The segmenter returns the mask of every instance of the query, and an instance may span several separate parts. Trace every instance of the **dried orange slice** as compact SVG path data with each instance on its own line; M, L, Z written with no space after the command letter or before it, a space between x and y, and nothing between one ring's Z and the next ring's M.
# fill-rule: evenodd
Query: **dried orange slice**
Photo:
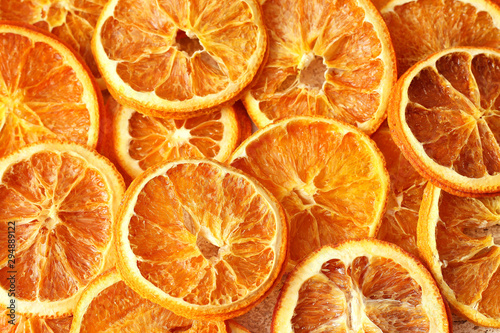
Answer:
M384 213L389 187L389 180L383 157L373 141L358 129L337 120L319 117L297 116L276 122L257 132L240 145L230 158L228 163L256 178L276 197L286 211L290 225L290 254L291 264L295 264L322 245L339 242L351 238L371 237L375 236Z
M164 1L144 0L135 1L125 0L111 0L107 4L100 17L95 30L92 47L96 60L111 93L120 103L135 108L148 115L162 117L184 118L192 116L225 102L237 99L239 93L251 82L257 73L266 54L267 46L267 36L261 13L260 6L255 0Z
M390 92L396 80L396 66L394 53L387 29L379 13L368 0L323 1L267 0L263 5L263 16L269 31L269 57L261 74L254 85L245 96L243 100L251 118L260 129L274 120L295 115L319 115L337 118L356 126L368 133L373 133L383 121Z
M412 65L438 52L451 47L470 46L500 48L500 8L488 0L395 0L387 2L380 10L389 30L397 59L397 67L399 76L403 75Z
M95 78L99 79L101 77L91 51L91 40L96 22L107 0L81 0L77 1L57 0L47 0L43 1L31 0L0 0L0 19L5 20L18 21L30 24L50 32L58 37L78 52L90 69ZM105 87L103 80L98 80L101 84Z
M233 106L236 112L236 116L238 120L239 130L239 136L238 145L245 140L251 135L253 131L252 126L252 122L242 102L241 101L237 101Z
M0 332L7 333L49 333L69 333L72 320L72 316L60 318L43 318L36 316L30 317L19 315L17 314L13 322L11 322L12 318L8 316L10 314L9 310L0 313Z
M221 162L225 161L237 146L239 135L239 120L233 107L222 107L211 113L183 120L167 119L147 116L133 109L114 102L109 105L113 110L114 117L113 126L114 153L121 166L131 177L135 178L147 168L164 160L170 160L182 158L211 158Z
M256 181L234 169L209 160L182 160L154 165L136 178L127 191L116 226L118 259L118 267L126 283L142 296L152 300L178 314L189 318L217 320L228 319L243 313L261 299L279 277L285 262L287 246L287 225L284 213L276 199Z
M452 307L470 321L483 326L500 327L500 259L500 197L480 198L469 198L459 197L448 193L428 183L425 189L418 224L418 245L421 256L426 262L438 284L442 293Z
M400 79L395 87L389 108L389 125L396 143L413 166L421 175L443 189L462 195L496 194L500 192L500 148L499 143L500 113L497 87L500 83L500 52L490 49L466 48L452 48L436 54L417 64Z
M227 333L225 322L206 322L190 320L176 315L170 311L140 296L124 283L116 270L111 270L100 276L92 282L82 295L74 314L74 318L71 327L71 333L120 332L174 332L197 333Z
M227 330L228 333L251 333L246 328L236 322L232 320L230 320L226 322Z
M384 156L387 164L391 184L386 211L376 238L396 244L412 254L418 256L417 235L418 214L425 186L427 182L411 165L404 157L402 153L392 139L387 122L384 122L378 130L371 136Z
M56 138L68 140L94 147L97 143L99 128L99 111L102 107L102 97L93 78L74 53L59 41L45 32L34 29L20 23L12 23L2 22L0 28L0 158L25 145L44 139Z
M4 308L14 300L16 313L52 317L56 317L70 314L83 290L100 272L116 261L111 247L113 235L112 224L124 191L123 180L111 163L103 157L83 146L68 142L49 141L27 146L0 160L0 247L0 303ZM14 295L11 289L11 281L15 282Z
M380 332L417 332L448 333L451 328L443 300L432 277L422 264L395 245L377 240L346 241L335 247L327 246L323 247L309 256L295 268L289 276L284 286L274 314L272 332L330 332L334 333L349 332L375 333Z

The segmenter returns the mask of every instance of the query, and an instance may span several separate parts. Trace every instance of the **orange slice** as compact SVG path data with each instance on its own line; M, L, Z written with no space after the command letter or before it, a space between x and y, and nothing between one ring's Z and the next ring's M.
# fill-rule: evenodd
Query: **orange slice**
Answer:
M99 79L101 77L91 51L91 40L96 22L107 0L81 0L77 1L57 0L47 0L43 1L31 0L0 0L0 19L5 20L18 21L30 24L50 32L58 37L78 52L90 69L95 78ZM103 88L105 87L104 82L98 80L103 84Z
M402 153L392 139L387 122L384 122L378 130L371 137L375 142L384 156L387 164L387 169L389 173L391 186L388 198L387 208L378 233L377 238L386 241L396 244L412 254L418 257L417 234L418 214L425 186L427 182L411 165L404 157Z
M440 1L432 0L391 0L380 10L389 30L397 60L397 67L399 76L403 75L412 65L438 52L451 47L470 46L500 48L500 8L488 0L444 0Z
M118 266L125 281L143 297L150 299L178 314L189 318L217 320L229 319L245 312L263 297L278 278L285 262L287 246L287 225L284 213L277 201L258 183L235 169L207 160L181 160L167 163L160 163L141 174L128 188L116 226L118 257Z
M239 130L240 130L238 144L239 145L251 135L253 131L252 126L252 122L242 102L241 101L237 101L233 106L236 112L236 116L238 120Z
M255 133L242 144L231 156L228 163L256 178L275 196L285 209L290 225L290 254L291 264L295 264L322 245L339 242L351 238L372 237L376 235L385 208L389 186L389 180L383 157L373 141L358 129L339 121L325 118L301 116L293 117L274 123Z
M3 307L15 303L16 313L52 317L57 317L70 314L83 290L102 270L114 264L115 260L111 245L113 236L112 224L124 191L124 186L122 178L108 160L83 146L68 142L48 141L27 146L0 160L0 232L0 303ZM14 296L11 289L12 280L15 280Z
M500 83L500 52L490 49L464 48L454 48L440 52L417 64L400 79L395 87L389 108L389 125L396 143L413 166L421 175L443 189L462 195L496 194L500 192L500 148L499 143L500 113L497 87Z
M227 330L228 333L251 333L246 328L234 321L230 320L226 322Z
M76 308L71 328L71 333L120 332L174 332L197 333L227 333L226 326L223 322L204 322L190 320L176 315L170 311L140 296L124 283L116 270L112 270L97 278L84 292Z
M100 17L95 30L92 47L98 66L113 96L122 104L135 108L148 115L162 117L187 118L228 101L236 100L239 93L254 79L266 54L267 46L267 36L263 22L259 4L254 0L165 1L141 0L137 1L123 0L111 0L107 4Z
M13 322L9 322L13 319L9 315L11 311L7 310L0 314L0 331L4 333L37 333L41 332L43 333L47 332L54 333L69 333L72 321L72 317L67 317L50 319L46 318L41 318L37 316L31 317L24 316L17 314Z
M349 332L367 333L390 332L417 332L448 333L451 329L443 300L432 277L422 264L393 244L375 240L346 241L336 247L326 246L315 252L302 261L289 276L276 306L273 321L272 332L330 332L334 333Z
M56 138L68 140L94 147L97 143L99 128L99 111L102 107L102 97L93 78L74 53L59 41L45 32L34 29L20 23L12 23L2 22L0 28L0 158L23 146L43 139Z
M500 259L500 197L482 198L463 198L448 193L428 183L425 189L418 224L418 246L422 257L426 262L438 284L442 293L453 308L470 321L483 326L500 327Z
M295 115L319 115L337 118L356 126L368 133L373 133L383 121L390 92L396 78L396 66L394 54L387 29L379 13L368 0L350 0L333 2L322 0L305 1L285 0L267 0L263 5L264 19L268 28L270 37L269 56L262 73L255 84L245 96L243 100L251 118L260 129L274 120Z
M164 160L170 160L182 158L211 158L221 162L225 161L236 147L239 137L239 120L233 107L222 107L211 113L183 120L179 120L151 117L138 112L134 109L115 103L110 104L113 109L114 118L113 125L114 154L121 166L131 177L135 178L147 168Z

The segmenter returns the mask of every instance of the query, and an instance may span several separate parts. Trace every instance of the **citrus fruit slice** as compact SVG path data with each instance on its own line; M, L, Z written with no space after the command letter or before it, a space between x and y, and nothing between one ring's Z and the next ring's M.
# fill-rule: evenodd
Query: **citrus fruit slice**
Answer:
M12 318L8 316L11 313L7 310L0 314L0 331L4 333L51 333L69 333L72 320L72 316L60 318L42 318L37 316L29 317L17 314L15 317L14 322L11 322Z
M500 48L500 8L488 0L395 0L391 0L380 11L387 25L395 51L399 76L403 75L412 65L438 52L451 47L470 46Z
M442 293L452 307L470 321L483 326L500 327L500 259L500 197L478 198L468 198L460 197L447 193L429 183L425 189L418 224L418 247L422 257L426 262L438 284Z
M334 2L322 0L306 1L284 0L268 0L263 5L264 20L269 31L269 56L262 73L258 78L256 83L245 95L243 101L254 123L260 128L264 127L274 120L295 115L318 115L332 117L345 121L358 127L368 133L373 133L383 121L390 92L396 78L396 66L394 54L387 29L380 15L368 0L349 0Z
M384 213L389 187L389 180L383 157L373 141L358 129L337 120L319 117L297 116L278 121L255 133L236 149L227 162L233 166L256 178L276 197L286 211L290 225L290 263L294 264L322 245L339 242L351 238L371 237L375 236Z
M90 284L83 294L76 308L71 328L71 333L121 332L173 332L196 333L227 333L225 322L204 322L190 320L176 315L170 311L140 296L124 283L116 270L111 270L101 275Z
M241 101L237 101L233 106L236 112L236 116L238 121L239 129L239 136L238 145L245 140L251 135L253 131L252 126L252 122L242 102Z
M77 1L57 0L48 0L44 1L30 0L0 0L0 19L27 23L48 31L55 35L72 47L82 57L96 79L102 78L101 77L91 51L91 40L96 22L107 0L81 0Z
M411 165L405 158L402 153L392 139L387 122L384 122L377 131L371 137L375 142L385 158L387 169L389 173L391 186L388 197L387 207L376 238L396 244L412 254L418 257L417 234L418 214L425 186L427 182Z
M136 178L127 190L116 227L118 258L118 267L126 283L142 296L160 304L178 314L188 318L218 320L229 319L245 312L263 297L279 277L286 259L287 245L287 225L284 213L276 199L256 181L234 169L209 160L181 160L154 165Z
M326 246L310 255L291 272L284 286L274 314L272 332L361 332L365 333L404 332L448 333L450 329L444 302L432 277L422 264L395 245L377 240L362 240L358 241L347 241L335 247Z
M111 245L113 236L112 224L124 191L123 180L111 163L103 157L83 146L68 142L49 141L26 146L0 160L0 230L0 305L5 306L15 303L16 313L52 317L70 314L85 286L108 266L113 265L115 260Z
M251 333L246 328L236 322L232 320L230 320L226 322L227 330L228 333Z
M261 13L260 6L255 0L164 1L144 0L137 1L123 0L111 0L107 4L100 17L95 30L92 47L97 63L111 93L120 103L137 109L151 116L185 118L196 114L225 102L237 99L239 93L251 82L257 73L266 54L267 46L267 36Z
M463 195L494 194L500 192L500 149L499 145L500 113L497 87L500 83L500 52L491 49L463 48L452 48L436 54L417 64L400 79L395 87L389 108L389 125L396 143L413 166L421 175L436 185L448 191Z
M2 22L0 28L0 158L25 145L42 139L55 138L64 139L94 147L97 143L99 127L99 111L102 107L102 97L91 75L70 49L45 32L36 30L20 23L12 23Z
M236 147L239 137L239 121L233 107L222 107L211 113L183 120L167 119L147 116L133 109L114 102L109 105L112 109L114 107L113 135L115 155L121 166L131 177L135 178L147 168L164 160L199 158L211 158L221 162L225 161Z

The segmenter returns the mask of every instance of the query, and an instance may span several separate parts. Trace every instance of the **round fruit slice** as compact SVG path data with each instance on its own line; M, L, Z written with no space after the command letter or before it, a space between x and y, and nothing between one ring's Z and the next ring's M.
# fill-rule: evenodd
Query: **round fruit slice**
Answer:
M230 320L226 322L226 324L228 333L250 333L247 329L234 321Z
M417 236L418 213L419 211L424 189L427 182L411 165L404 157L402 153L392 139L387 122L384 122L378 130L371 137L375 142L385 158L390 178L391 187L388 197L387 209L381 223L377 238L386 241L393 243L401 247L405 250L418 257Z
M99 111L102 107L102 97L94 79L72 51L46 32L36 30L20 23L10 23L2 22L0 28L0 158L23 146L43 139L56 138L68 140L94 147L97 143L99 128Z
M179 120L151 117L138 112L134 109L115 103L108 104L110 108L114 108L113 135L115 155L122 167L131 177L135 178L147 168L164 160L170 160L182 158L211 158L221 162L225 161L237 146L239 135L239 121L233 107L223 107L211 113L184 120Z
M290 225L290 262L294 264L321 246L331 243L336 243L350 238L375 237L384 212L389 188L389 179L382 155L372 140L358 129L336 120L318 117L293 117L274 123L255 133L237 148L229 160L230 164L256 178L276 197L286 211Z
M438 284L442 293L452 307L469 320L483 326L500 327L500 259L500 197L480 198L469 198L459 197L448 193L428 183L425 189L418 224L418 245L421 256L426 262Z
M413 64L435 53L451 47L470 46L500 48L500 8L488 0L394 0L389 2L380 10L389 30L397 59L397 67L399 76L403 75Z
M395 245L377 240L346 241L336 247L326 246L310 255L293 270L285 284L275 310L273 321L272 332L299 332L303 333L314 332L330 332L334 333L349 332L377 333L388 332L409 332L448 333L451 328L449 324L444 302L432 277L423 265Z
M267 0L263 5L264 20L269 30L269 56L262 73L258 78L256 83L245 95L243 100L251 118L260 129L274 120L295 115L318 115L336 118L356 126L368 133L373 133L383 121L390 92L396 80L396 66L394 54L387 29L379 13L368 0L327 1L323 0L302 1L288 0Z
M19 21L30 24L48 31L55 35L65 42L78 52L90 69L95 78L101 78L101 77L91 51L91 40L96 22L107 0L81 0L77 1L57 0L40 1L34 0L0 0L0 19L4 20Z
M500 101L497 87L500 83L500 52L491 49L463 48L454 48L440 52L417 64L400 79L395 87L389 108L389 125L396 143L413 166L421 175L436 185L448 191L463 195L494 194L500 192L500 107Z
M261 299L279 277L285 262L287 246L287 225L284 213L278 202L260 184L234 169L209 160L182 160L168 163L161 163L146 170L129 186L116 226L118 257L118 266L124 279L136 292L182 316L197 319L223 320L242 314Z
M52 317L70 314L83 290L96 276L108 266L114 265L115 259L111 246L113 233L112 224L124 191L123 179L108 160L83 146L73 143L62 143L54 140L26 146L0 160L0 244L0 303L4 307L15 301L16 313Z
M263 23L259 4L254 0L165 1L143 0L136 1L124 0L110 0L100 16L96 27L92 44L92 49L109 90L120 103L135 108L148 115L161 117L188 118L228 101L237 99L238 94L254 79L266 54L267 46L267 34Z
M67 317L50 319L48 318L42 318L37 316L29 317L16 314L13 322L12 323L13 318L9 317L11 311L7 310L0 314L0 332L7 333L49 333L69 333L72 320L72 316ZM13 309L13 316L15 312Z
M71 333L120 332L173 332L196 333L227 333L225 322L203 322L190 320L176 315L170 311L140 296L124 283L116 270L111 270L94 280L84 292L76 308L71 328Z

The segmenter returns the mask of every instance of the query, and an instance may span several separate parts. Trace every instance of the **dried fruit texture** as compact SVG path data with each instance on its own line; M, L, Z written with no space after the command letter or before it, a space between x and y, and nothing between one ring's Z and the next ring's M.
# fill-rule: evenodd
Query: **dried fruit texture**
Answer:
M482 47L500 48L500 8L488 0L471 1L465 0L396 0L390 2L380 10L389 30L396 55L397 60L398 76L403 75L411 66L433 54L451 47L469 46Z
M193 333L227 333L225 322L207 322L190 320L176 315L170 311L140 296L122 281L117 271L113 270L97 278L86 290L76 308L71 330L72 333L118 332L163 332L172 333L176 332Z
M444 189L460 195L469 195L494 194L500 192L500 157L499 136L500 122L498 92L497 87L500 83L500 53L492 49L462 48L454 48L436 54L424 61L420 62L402 77L396 85L389 109L389 123L395 141L405 156L422 176Z
M417 236L418 213L419 211L424 189L427 182L411 165L405 158L391 137L388 125L385 121L378 130L371 137L375 142L385 158L387 169L389 173L391 185L386 211L381 223L377 238L386 241L393 243L401 247L405 250L418 257Z
M467 198L454 196L430 184L425 189L418 225L418 247L440 287L441 291L452 307L469 320L483 326L500 327L500 313L499 309L500 299L500 197L482 198Z
M83 59L90 69L95 78L101 77L91 51L91 40L95 25L106 1L107 0L45 0L41 1L35 0L0 0L0 20L18 21L31 24L37 27L48 31L55 35L74 49Z
M143 0L138 1L122 0L110 0L106 6L97 24L92 46L96 60L110 91L119 102L152 116L182 118L192 117L222 103L237 99L239 93L251 82L258 71L266 53L267 45L267 36L262 18L259 4L254 0L227 0L165 1Z
M320 246L353 238L372 237L376 234L384 212L389 188L389 179L382 155L374 143L364 134L355 128L339 121L318 117L292 117L273 124L255 133L236 150L229 160L230 164L256 178L278 199L287 213L290 226L290 263L295 264Z
M287 228L284 213L278 203L261 185L233 169L209 160L184 160L159 164L145 171L129 188L116 226L120 272L127 283L142 296L151 299L177 313L190 318L212 319L227 319L245 312L267 292L278 278L285 261L287 246Z
M251 333L247 329L234 321L230 320L226 322L226 325L228 333Z
M0 304L10 304L9 290L11 286L11 271L16 270L15 293L16 313L55 317L70 314L83 290L105 267L114 264L115 258L111 250L113 220L116 215L124 189L123 181L111 163L96 153L76 144L51 141L28 146L0 160L0 205L2 209L0 216ZM16 246L13 262L8 245L12 243L13 238Z
M210 158L222 162L226 160L236 147L239 139L240 125L234 107L222 107L211 113L183 120L179 120L151 117L138 112L133 109L114 103L113 138L113 145L114 153L123 169L133 178L137 176L150 166L165 160L197 158Z
M295 115L319 115L340 119L358 127L368 133L373 133L384 119L389 95L396 78L396 67L394 54L387 29L380 15L369 1L361 0L344 0L335 2L324 0L305 1L285 0L268 0L263 5L264 20L268 28L270 37L269 56L262 73L256 83L246 95L243 100L252 119L260 129L274 120Z
M97 143L99 124L99 111L102 106L102 97L96 87L95 81L75 56L72 51L51 36L21 24L9 23L1 23L0 29L0 158L28 144L47 139L56 138L68 140L94 147Z
M52 319L46 319L36 316L32 317L28 317L17 314L16 316L14 326L8 321L12 320L9 316L9 310L0 313L0 331L4 333L43 333L47 332L54 333L69 333L72 320L72 316Z
M298 332L302 333L315 332L333 332L337 333L352 332L374 333L379 332L408 332L445 333L449 332L449 325L445 306L438 289L428 271L417 261L392 244L374 240L346 241L336 247L326 246L309 256L292 271L285 284L275 310L273 321L272 332Z

